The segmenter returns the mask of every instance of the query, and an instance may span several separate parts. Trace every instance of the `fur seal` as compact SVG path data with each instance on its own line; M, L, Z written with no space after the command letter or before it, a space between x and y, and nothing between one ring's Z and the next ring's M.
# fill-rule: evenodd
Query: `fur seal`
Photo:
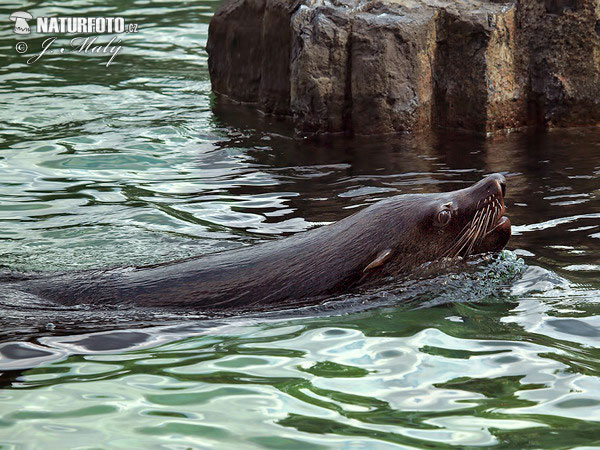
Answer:
M321 298L373 282L378 278L405 273L428 261L502 250L512 234L510 220L504 216L505 177L494 173L468 188L446 193L398 195L378 202L336 223L275 241L225 252L149 266L45 275L22 276L8 282L12 292L21 291L26 295L65 305L87 304L98 305L134 305L154 307L186 307L204 311L257 308Z

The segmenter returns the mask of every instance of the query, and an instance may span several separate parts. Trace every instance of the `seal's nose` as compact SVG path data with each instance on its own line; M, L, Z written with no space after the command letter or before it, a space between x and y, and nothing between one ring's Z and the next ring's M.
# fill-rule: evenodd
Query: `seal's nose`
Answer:
M497 182L500 188L502 193L502 197L504 198L506 194L506 178L501 174L496 173L490 176L492 178Z
M506 194L506 179L502 174L496 173L490 175L486 177L477 184L483 187L486 192L490 193L495 191L496 192L500 191L502 195L502 198L504 198Z

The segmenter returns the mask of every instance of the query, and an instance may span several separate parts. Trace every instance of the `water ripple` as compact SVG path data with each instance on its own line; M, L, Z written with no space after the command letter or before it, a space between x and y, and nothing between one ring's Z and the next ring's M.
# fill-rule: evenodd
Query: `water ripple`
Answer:
M223 319L188 312L85 306L71 308L33 302L31 298L10 290L0 300L0 447L64 448L67 438L70 447L144 448L259 448L425 448L492 446L504 448L569 448L598 446L600 358L599 220L600 130L594 129L556 130L544 134L517 133L492 139L443 132L413 137L293 139L289 123L255 113L253 109L220 102L211 95L206 51L208 23L220 1L175 4L130 0L97 5L76 1L27 6L35 16L120 16L139 24L139 33L123 36L123 52L108 69L102 57L58 53L30 66L14 50L15 38L9 26L0 29L0 48L6 57L0 76L0 280L16 276L11 270L57 271L146 264L237 248L333 222L379 199L398 194L448 191L468 186L490 172L503 172L508 180L507 206L514 233L507 252L443 267L424 267L422 277L391 281L372 291L345 295L318 306ZM23 5L7 1L0 8L5 17ZM39 36L26 37L31 52L42 44Z

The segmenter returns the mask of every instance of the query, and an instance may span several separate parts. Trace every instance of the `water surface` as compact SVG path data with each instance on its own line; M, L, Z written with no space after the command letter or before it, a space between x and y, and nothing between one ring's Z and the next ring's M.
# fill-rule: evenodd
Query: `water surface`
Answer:
M289 124L258 115L250 109L221 104L211 96L205 49L208 22L219 2L63 2L3 3L0 16L18 9L41 15L122 16L139 26L139 33L123 36L123 51L107 69L105 56L53 54L29 65L25 61L43 44L41 36L16 37L7 25L0 30L3 64L0 71L0 266L13 270L63 271L160 262L255 244L336 221L377 200L402 193L447 191L465 187L491 172L503 172L508 180L507 210L514 226L508 250L493 258L480 258L430 278L392 282L366 294L342 296L316 308L223 318L150 310L112 310L37 306L13 298L0 302L0 448L64 448L66 440L72 448L376 448L437 447L563 448L600 446L600 130L588 129L516 134L489 139L443 133L428 136L313 140L294 139ZM19 40L28 43L29 53L21 56L14 49Z

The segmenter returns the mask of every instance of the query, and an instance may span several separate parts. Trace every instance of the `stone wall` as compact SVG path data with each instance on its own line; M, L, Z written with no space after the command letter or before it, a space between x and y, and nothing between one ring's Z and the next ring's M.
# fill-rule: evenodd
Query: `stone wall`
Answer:
M469 0L226 0L211 21L208 40L209 68L214 91L237 101L253 103L263 112L292 117L297 130L304 133L345 132L360 134L377 134L422 130L432 127L462 129L485 133L528 126L562 126L595 125L600 124L600 0L520 0L508 3Z

